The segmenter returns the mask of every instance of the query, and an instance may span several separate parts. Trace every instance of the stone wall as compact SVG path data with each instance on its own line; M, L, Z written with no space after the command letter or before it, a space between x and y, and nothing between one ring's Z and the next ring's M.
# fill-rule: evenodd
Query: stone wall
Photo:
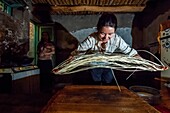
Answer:
M16 58L19 59L27 54L29 45L29 28L29 20L28 16L26 19L27 13L27 11L19 10L14 10L14 13L15 17L13 16L11 16L1 11L0 12L0 48L0 66L13 65L17 65L17 62L13 60ZM21 16L16 16L19 15ZM18 17L20 18L15 18Z

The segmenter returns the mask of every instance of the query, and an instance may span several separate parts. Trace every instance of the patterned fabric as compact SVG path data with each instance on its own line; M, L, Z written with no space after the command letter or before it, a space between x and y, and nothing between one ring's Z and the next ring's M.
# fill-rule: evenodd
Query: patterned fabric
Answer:
M103 52L107 54L111 53L109 54L111 54L115 52L121 52L130 56L133 56L137 54L137 51L129 46L121 37L116 34L115 33L111 39L110 37L110 39L105 45L101 45L99 42L99 37L98 39L97 34L96 32L92 34L85 39L78 47L77 51L85 51L90 50L92 51Z
M42 47L41 45L39 52L38 50L39 55L38 53L39 58L37 59L42 60L52 60L52 57L55 53L55 48L53 44L51 43L48 43L44 44Z
M168 20L164 22L159 25L159 30L157 40L159 44L158 51L160 55L161 49L161 40L160 42L161 36L161 32L166 30L169 29L170 29L170 20Z

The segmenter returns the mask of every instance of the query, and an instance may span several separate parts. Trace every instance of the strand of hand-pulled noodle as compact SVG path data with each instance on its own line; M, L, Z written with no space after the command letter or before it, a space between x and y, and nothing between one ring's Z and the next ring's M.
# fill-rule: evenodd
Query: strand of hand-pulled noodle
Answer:
M126 55L118 54L114 55L96 54L90 54L88 55L80 55L76 56L71 59L68 59L61 63L56 67L53 70L54 73L57 74L66 74L82 71L84 70L96 68L96 67L107 68L115 69L124 71L128 71L132 72L135 68L135 71L141 71L145 70L150 71L160 71L164 70L159 67L164 67L164 65L160 65L151 61L141 58L129 57ZM87 67L84 67L85 66Z
M135 70L125 79L127 80L137 71Z
M77 66L84 65L87 63L84 63L88 61L86 60L78 63L73 62L75 63L71 65L71 64L67 66L66 67L65 71L68 71L74 69L75 65ZM136 67L131 67L134 68ZM126 68L125 66L124 68ZM128 68L130 68L129 66ZM141 66L140 68L142 68ZM120 66L120 65L119 64L119 66ZM123 65L122 66L123 68ZM102 66L101 65L101 67L102 67ZM117 67L116 66L116 68L117 68Z
M140 51L145 52L149 54L155 58L161 65L165 67L163 63L153 54L150 52L146 50L136 50L140 52ZM127 80L137 71L135 70L125 79ZM152 63L152 62L148 61L148 62ZM155 65L157 65L156 62ZM153 62L153 63L154 63L155 62Z
M121 92L121 89L119 85L115 75L112 69L111 70L112 74L115 80L116 84L117 85L120 92Z
M148 53L152 56L163 66L165 66L155 55L150 52L146 50L138 50L136 51L140 51Z

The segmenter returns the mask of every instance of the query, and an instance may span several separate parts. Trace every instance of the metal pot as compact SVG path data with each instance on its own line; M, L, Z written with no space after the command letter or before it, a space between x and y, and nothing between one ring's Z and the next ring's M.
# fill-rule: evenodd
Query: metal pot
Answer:
M153 105L157 105L161 102L161 98L160 91L154 88L146 86L131 86L129 89L135 93L146 101L150 104Z

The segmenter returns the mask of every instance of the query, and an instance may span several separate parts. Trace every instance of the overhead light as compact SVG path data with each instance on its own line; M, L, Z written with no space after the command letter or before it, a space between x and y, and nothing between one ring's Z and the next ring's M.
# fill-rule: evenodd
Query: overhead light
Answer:
M29 8L29 6L27 6L24 8L28 10Z

